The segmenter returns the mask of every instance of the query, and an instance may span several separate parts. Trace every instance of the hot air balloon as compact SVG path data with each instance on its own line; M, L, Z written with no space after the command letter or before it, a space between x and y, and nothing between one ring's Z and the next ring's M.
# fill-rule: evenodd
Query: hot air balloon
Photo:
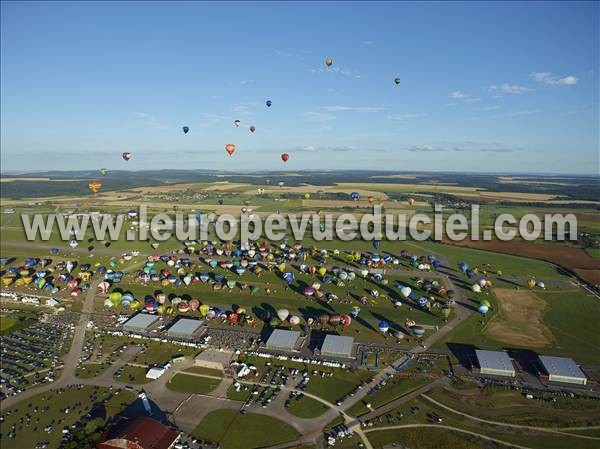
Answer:
M351 324L352 320L350 316L350 315L347 314L342 316L341 323L344 328L348 327Z
M332 58L328 58L325 60L325 64L327 67L331 67L333 63L333 62Z
M451 308L447 307L443 307L441 310L442 316L446 319L450 316L451 312Z
M288 153L283 153L281 156L281 158L283 162L287 162L288 161L290 156L289 155Z
M237 120L234 120L234 123L236 127L239 127L241 122L239 119L235 119Z
M254 133L256 129L257 128L253 125L249 127L249 130L253 133Z
M189 132L189 127L187 126L183 126L182 129L185 135L186 134Z
M226 144L225 147L226 152L231 156L235 152L236 148L236 146L235 145L230 143L231 144Z
M545 289L545 283L541 281L538 281L536 285L538 285L536 286L542 289Z
M355 191L351 193L351 197L354 201L358 201L360 198L360 193Z
M99 170L102 175L104 176L108 173L108 169L106 168L100 168Z
M400 288L400 292L404 298L408 298L412 291L413 290L409 287L407 286L403 286Z
M289 315L289 311L286 309L279 309L277 310L277 314L278 318L282 321L285 321Z
M472 291L476 293L481 293L481 287L477 284L473 284L472 287Z
M374 201L374 197L372 196L368 196L367 200L371 205Z
M381 321L378 326L380 331L381 332L386 334L389 329L389 323L386 321Z
M478 306L478 311L483 315L487 314L489 307L488 306L484 304L480 304L479 308Z
M267 100L266 102L266 106L269 107L271 107L272 103L272 102L271 100Z
M125 161L129 161L130 160L132 156L130 152L124 152L123 154L122 152L122 157Z
M527 281L527 283L528 287L532 289L536 286L536 282L535 279L532 278Z
M289 321L291 325L298 325L300 323L300 319L299 317L294 315L289 318Z
M361 309L357 306L353 306L351 311L350 314L355 318L357 317Z
M420 337L424 336L425 332L425 330L422 326L414 325L413 325L411 329L413 333L415 336L420 338Z
M91 180L88 184L89 189L94 193L96 193L101 189L102 183L98 180Z
M399 85L401 82L400 78L395 78L394 81L396 85Z
M415 201L414 199L410 198L408 201L408 203L409 205L413 205Z

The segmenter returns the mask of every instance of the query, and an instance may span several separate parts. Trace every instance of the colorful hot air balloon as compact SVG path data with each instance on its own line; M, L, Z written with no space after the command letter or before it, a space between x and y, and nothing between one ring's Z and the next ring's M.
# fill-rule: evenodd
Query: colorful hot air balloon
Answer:
M102 183L98 180L91 180L88 184L89 189L94 193L96 193L101 189Z
M231 156L235 152L236 148L236 146L235 145L230 143L231 144L226 144L225 147L226 152Z
M389 329L389 323L386 321L381 321L378 326L380 331L381 332L386 334Z
M187 126L183 126L182 129L185 135L186 134L189 132L189 127Z
M327 67L331 67L333 63L333 62L332 58L328 58L325 60L325 64Z
M266 106L269 107L271 107L272 103L272 102L271 100L267 100L266 102Z
M283 162L287 162L288 161L290 156L289 155L288 153L283 153L281 156L281 158Z
M100 168L100 170L99 170L102 175L104 176L108 173L108 169L106 168Z
M351 193L351 197L354 201L358 201L360 198L360 193L355 191Z
M235 119L237 120L234 120L234 123L236 127L239 127L241 122L239 119Z
M253 133L254 133L256 129L257 128L253 125L249 127L249 130Z
M291 316L289 319L290 324L294 326L294 325L298 325L300 323L300 319L299 317L294 315L295 316Z
M125 161L129 161L130 160L132 156L130 152L124 152L123 154L122 152L122 157Z

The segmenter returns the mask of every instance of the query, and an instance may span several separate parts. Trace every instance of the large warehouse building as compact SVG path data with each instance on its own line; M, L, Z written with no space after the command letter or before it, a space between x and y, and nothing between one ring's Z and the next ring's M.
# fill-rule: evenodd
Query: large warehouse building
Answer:
M298 340L300 336L300 332L296 331L277 329L275 329L271 334L268 339L266 344L266 348L275 350L288 351L294 351Z
M538 356L541 362L544 370L548 377L548 381L586 385L587 381L587 377L573 359L550 356Z
M182 338L191 338L196 335L203 324L203 321L194 319L186 318L180 318L168 329L167 334L169 337Z
M353 337L346 336L332 335L327 335L325 338L321 347L321 355L326 356L337 357L352 358L352 353L354 341Z
M136 332L140 333L147 332L159 319L158 315L153 315L145 313L138 313L128 320L123 324L123 330L130 332Z
M502 376L511 377L515 377L515 370L511 360L505 351L475 350L476 355L479 365L481 374L488 375Z

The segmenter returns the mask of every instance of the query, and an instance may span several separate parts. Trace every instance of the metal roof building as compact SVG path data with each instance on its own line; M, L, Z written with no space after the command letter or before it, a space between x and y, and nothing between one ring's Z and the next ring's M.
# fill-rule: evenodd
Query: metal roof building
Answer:
M511 360L506 352L502 351L474 350L480 367L480 373L483 374L501 376L514 377L516 373Z
M138 313L132 317L123 324L123 330L130 332L144 332L148 329L159 320L159 316L145 313Z
M194 319L186 318L179 318L167 331L167 335L171 337L182 338L191 338L198 330L203 325L203 321Z
M352 354L354 339L355 338L347 336L331 335L327 335L325 338L321 347L321 354L327 356L340 357L344 357L348 358L352 357Z
M267 349L272 349L286 351L293 351L298 340L300 336L300 332L296 331L287 330L279 329L275 329L271 334L268 339L266 345Z
M587 381L587 377L573 359L568 358L549 356L538 356L544 369L548 375L548 380L557 382L570 383L582 385L586 385Z

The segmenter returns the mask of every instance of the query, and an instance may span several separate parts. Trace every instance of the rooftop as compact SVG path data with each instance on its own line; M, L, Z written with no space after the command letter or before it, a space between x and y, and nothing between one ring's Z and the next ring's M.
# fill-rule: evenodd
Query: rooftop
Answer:
M292 350L294 347L300 336L300 332L280 329L275 329L271 334L267 341L267 347L276 348L284 348Z
M549 356L538 356L548 374L556 376L579 378L586 378L586 376L573 359L568 358Z
M170 448L179 436L177 431L166 426L155 420L148 417L140 417L113 427L109 433L109 437L105 442L96 444L97 449L166 449Z
M181 318L173 324L168 330L168 334L173 334L186 335L190 336L194 334L202 325L204 321L194 319L186 318Z
M332 354L344 354L351 355L353 347L354 339L355 338L347 336L331 335L327 335L325 338L321 348L321 353L323 354L327 353Z
M133 328L144 329L150 326L156 322L160 318L156 315L144 313L139 313L134 316L125 322L123 326Z
M481 369L493 369L498 370L515 371L510 358L505 351L475 350L476 355Z

